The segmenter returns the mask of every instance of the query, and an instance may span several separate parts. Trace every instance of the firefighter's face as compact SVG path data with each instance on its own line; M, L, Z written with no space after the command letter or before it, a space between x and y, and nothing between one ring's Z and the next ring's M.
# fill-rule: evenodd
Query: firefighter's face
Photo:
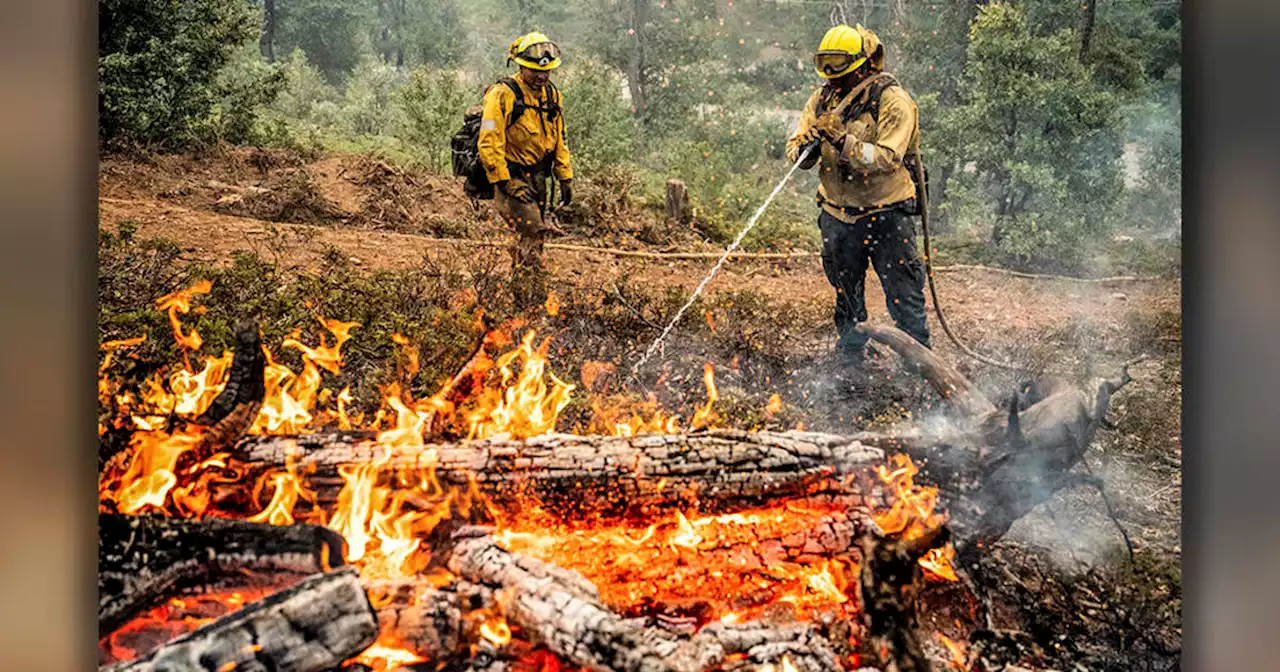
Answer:
M523 67L521 69L522 75L526 83L536 87L545 86L549 80L550 75L550 71L535 70L531 68Z

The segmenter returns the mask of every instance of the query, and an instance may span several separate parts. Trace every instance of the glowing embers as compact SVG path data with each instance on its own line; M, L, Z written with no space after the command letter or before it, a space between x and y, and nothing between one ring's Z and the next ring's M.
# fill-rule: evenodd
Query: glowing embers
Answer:
M820 610L835 610L850 616L855 608L853 595L857 564L842 552L851 548L856 525L843 511L796 507L781 503L769 507L716 516L688 516L678 511L650 525L593 523L570 526L544 521L520 520L497 535L502 546L581 573L599 588L603 599L622 614L673 614L702 624L711 621L744 622L756 619L767 609L781 609L805 618Z
M378 640L353 661L363 665L377 672L385 672L420 663L426 660L411 650L408 646L392 635L384 633Z
M99 640L99 658L102 665L131 660L150 651L171 640L195 630L239 609L245 605L262 598L275 591L275 587L213 592L173 598L139 616L109 635Z

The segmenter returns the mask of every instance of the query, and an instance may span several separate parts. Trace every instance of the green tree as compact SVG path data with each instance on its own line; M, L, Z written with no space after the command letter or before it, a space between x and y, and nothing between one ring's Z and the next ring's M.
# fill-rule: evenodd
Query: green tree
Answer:
M575 63L560 85L564 98L566 139L573 155L576 166L586 173L594 172L605 166L623 164L634 156L636 124L621 94L621 80L617 72L598 62Z
M581 34L586 46L605 63L623 73L627 81L633 112L643 131L674 132L686 125L698 102L718 102L708 95L706 72L698 68L710 57L717 8L714 0L687 0L679 3L654 0L590 0L582 10L593 29Z
M341 83L356 65L374 24L374 12L368 0L276 0L275 6L278 24L275 28L276 41L275 50L289 53L298 48L306 53L308 61L318 68L331 83Z
M992 239L999 249L1025 265L1055 259L1069 263L1083 251L1082 243L1106 233L1122 186L1120 164L1122 144L1118 97L1094 85L1091 70L1079 62L1077 34L1069 29L1042 36L1032 32L1024 6L995 4L982 8L973 24L966 67L958 89L960 105L949 112L941 124L946 141L953 143L960 161L971 162L972 172L964 178L967 198L979 200L983 211L993 217Z
M167 149L182 148L206 135L211 114L220 94L217 78L237 50L258 34L243 0L189 0L182 2L159 0L100 0L99 5L99 131L102 141L144 143Z

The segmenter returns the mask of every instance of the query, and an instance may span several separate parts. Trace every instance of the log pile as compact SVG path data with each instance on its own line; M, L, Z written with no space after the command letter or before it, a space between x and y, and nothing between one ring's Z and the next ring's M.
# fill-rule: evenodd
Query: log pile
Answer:
M1000 409L960 373L894 328L862 326L872 338L893 348L952 404L951 421L843 437L807 432L704 431L692 434L610 437L551 434L524 441L468 441L392 449L386 468L432 467L441 484L475 488L495 501L515 506L530 497L565 512L639 518L696 504L703 511L731 511L780 499L842 503L807 529L701 549L707 555L745 556L762 566L809 557L859 556L859 600L863 622L710 622L690 631L619 613L582 574L504 548L487 527L442 525L428 542L439 574L396 582L360 581L353 568L342 568L343 539L325 528L303 525L273 527L224 520L182 521L107 515L100 517L100 630L108 632L168 595L257 572L293 574L294 585L113 670L264 669L320 672L355 657L384 631L435 662L456 669L513 669L476 615L499 616L526 642L543 647L566 663L593 670L656 672L750 669L784 660L798 672L840 669L858 639L864 661L875 661L882 670L931 670L915 632L914 593L920 583L919 557L951 539L964 560L1005 533L1016 519L1074 480L1068 473L1103 426L1111 396L1129 381L1127 371L1087 392L1052 381L1038 381ZM234 431L216 440L257 474L294 462L305 468L321 503L334 501L342 484L338 469L388 457L369 433L347 432L290 437L238 437ZM891 452L905 452L925 465L923 472L939 485L953 522L910 540L885 538L871 521L871 512L887 503L879 481L870 473ZM243 429L243 417L261 401L261 378L243 372L262 363L237 351L229 389L200 422Z

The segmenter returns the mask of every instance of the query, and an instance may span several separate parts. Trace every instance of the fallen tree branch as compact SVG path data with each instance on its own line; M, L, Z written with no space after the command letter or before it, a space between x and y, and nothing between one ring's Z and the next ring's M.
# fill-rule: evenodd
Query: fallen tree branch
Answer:
M1000 274L1027 279L1062 281L1086 283L1148 282L1160 280L1162 278L1151 276L1115 276L1095 278L1087 278L1050 274L1042 274L1023 272L996 267L972 264L952 264L952 265L932 267L935 273L939 272L980 271Z
M309 577L291 587L260 600L162 646L147 656L108 668L108 672L203 672L230 670L253 672L316 672L334 667L358 654L374 642L378 634L378 621L353 566L333 572Z

